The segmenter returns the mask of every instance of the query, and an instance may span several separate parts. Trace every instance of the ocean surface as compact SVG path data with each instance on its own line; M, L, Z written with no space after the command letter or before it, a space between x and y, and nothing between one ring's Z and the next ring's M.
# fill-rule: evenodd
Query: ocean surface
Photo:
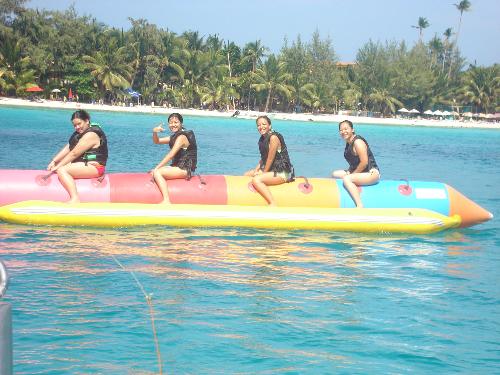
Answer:
M151 374L161 372L171 374L432 374L441 373L486 374L500 373L500 131L355 124L355 131L367 139L381 169L382 178L446 182L493 213L496 218L479 226L429 235L373 235L311 231L155 227L117 230L25 226L0 223L0 257L7 265L11 279L5 300L13 305L15 374ZM45 169L52 156L66 143L72 131L71 111L0 107L0 169ZM186 117L184 126L196 132L199 148L199 170L203 174L242 174L258 162L257 133L254 120ZM101 124L107 133L111 150L107 172L148 171L166 154L166 147L152 144L151 128L160 122L166 123L166 116L94 112L91 119ZM273 127L284 135L297 175L328 177L333 169L346 167L337 123L273 121Z

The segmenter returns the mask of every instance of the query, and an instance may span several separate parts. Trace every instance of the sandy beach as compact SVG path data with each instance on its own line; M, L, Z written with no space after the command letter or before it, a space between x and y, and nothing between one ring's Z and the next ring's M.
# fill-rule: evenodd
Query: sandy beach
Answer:
M237 118L253 119L264 114L268 115L271 119L313 122L322 122L337 123L343 120L348 119L354 123L388 125L414 126L437 127L460 128L469 128L500 129L500 123L496 122L451 120L446 120L415 118L380 118L357 116L350 116L338 114L287 113L276 112L268 113L253 111L248 111L240 110ZM232 117L235 111L227 112L195 109L169 108L165 107L141 105L130 107L101 104L55 101L57 100L49 100L33 101L17 98L0 97L0 106L19 106L40 108L69 109L73 110L84 109L90 112L97 111L106 111L140 113L157 114L163 114L167 115L173 112L177 112L189 116Z

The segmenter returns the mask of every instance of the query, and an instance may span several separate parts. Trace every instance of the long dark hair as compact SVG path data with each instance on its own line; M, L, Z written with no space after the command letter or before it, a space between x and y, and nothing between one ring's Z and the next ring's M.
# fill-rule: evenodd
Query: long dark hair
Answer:
M90 121L90 117L89 113L84 110L78 110L74 112L71 117L71 121L73 121L75 119L80 119L86 121Z

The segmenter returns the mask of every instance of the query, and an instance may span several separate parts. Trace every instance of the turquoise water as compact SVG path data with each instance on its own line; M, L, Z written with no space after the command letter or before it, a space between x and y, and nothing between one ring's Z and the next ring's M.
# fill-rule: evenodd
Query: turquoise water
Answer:
M446 182L495 214L495 219L480 226L430 235L399 236L301 231L195 228L151 228L115 230L33 227L0 223L0 256L9 268L11 284L5 299L13 305L15 374L131 373L152 374L160 370L150 317L153 313L163 372L173 374L277 374L498 373L500 358L499 224L500 210L500 131L358 125L355 130L369 140L385 179L431 180ZM0 108L0 168L42 169L71 134L70 111ZM257 164L257 132L252 120L187 117L184 125L197 131L201 173L239 174ZM160 116L95 112L92 119L104 125L110 141L109 172L149 170L164 155L165 149L151 143L151 127L166 118ZM274 121L273 126L284 134L298 176L327 177L332 169L344 167L343 146L335 124ZM153 297L151 311L141 288Z

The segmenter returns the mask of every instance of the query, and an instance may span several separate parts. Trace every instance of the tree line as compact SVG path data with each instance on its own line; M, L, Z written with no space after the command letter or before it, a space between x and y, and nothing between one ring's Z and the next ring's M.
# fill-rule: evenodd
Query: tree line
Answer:
M249 42L242 47L215 34L204 37L196 31L186 31L180 34L160 28L143 19L129 18L130 28L126 30L110 27L88 15L78 15L73 6L63 12L24 8L25 0L0 0L0 94L11 96L27 96L26 89L36 84L44 88L46 94L55 89L67 90L71 87L82 101L101 100L108 102L123 101L130 97L124 90L130 87L141 94L143 103L168 104L176 107L226 110L299 111L335 113L340 110L369 111L389 115L402 107L415 108L422 112L430 108L468 109L474 112L498 112L500 79L498 63L487 67L466 64L457 46L459 35L450 28L424 42L423 33L430 23L421 16L418 23L419 41L411 47L403 41L376 42L369 40L358 51L354 63L340 63L331 39L321 37L317 30L308 41L303 41L300 35L290 42L286 38L279 53L271 53L260 40ZM459 30L463 13L470 10L470 1L462 0L456 7L460 12Z

